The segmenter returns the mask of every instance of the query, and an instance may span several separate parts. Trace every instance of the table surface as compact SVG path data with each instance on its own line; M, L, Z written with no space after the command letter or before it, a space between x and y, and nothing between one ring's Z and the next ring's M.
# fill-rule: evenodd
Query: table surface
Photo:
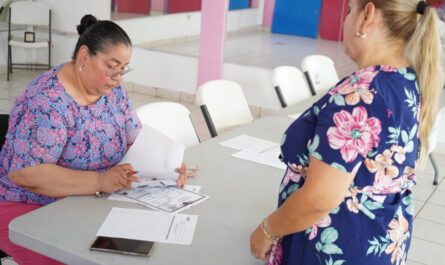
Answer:
M69 264L197 264L244 264L265 264L251 257L249 245L250 234L263 218L276 208L278 190L284 171L274 168L235 158L230 155L238 151L219 145L219 142L244 134L279 142L283 133L293 120L285 115L302 112L308 108L323 95L318 95L300 103L277 111L275 116L264 117L195 146L185 149L184 163L198 164L201 168L196 179L189 179L188 184L202 186L201 192L210 196L208 200L182 213L199 215L193 241L190 246L156 243L152 252L152 256L148 258L90 251L89 247L95 239L98 230L112 207L147 209L137 204L107 200L106 198L96 199L92 196L75 196L66 198L15 219L10 223L10 239L15 243ZM440 95L440 106L445 106L445 92Z
M142 206L132 203L112 201L104 198L97 199L92 196L75 196L66 198L15 219L10 223L10 237L13 242L69 264L202 264L265 264L251 257L249 242L251 233L266 215L276 208L279 184L284 174L282 170L231 157L237 151L218 144L222 141L243 134L259 137L279 143L283 133L293 120L286 117L275 116L262 118L198 145L188 148L185 153L184 162L198 164L201 168L196 179L189 179L189 184L202 186L201 192L211 197L207 200L182 213L199 215L192 244L188 246L171 244L156 243L151 257L135 257L123 255L90 251L89 247L95 239L98 230L112 207L147 209Z

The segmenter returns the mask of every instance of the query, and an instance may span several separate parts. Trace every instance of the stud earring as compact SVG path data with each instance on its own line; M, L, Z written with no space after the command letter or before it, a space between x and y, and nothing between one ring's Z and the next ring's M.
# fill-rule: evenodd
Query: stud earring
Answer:
M81 64L79 67L79 72L83 71L82 70L83 65Z
M356 32L356 36L358 37L365 38L367 37L367 35L366 31L362 33L360 32Z

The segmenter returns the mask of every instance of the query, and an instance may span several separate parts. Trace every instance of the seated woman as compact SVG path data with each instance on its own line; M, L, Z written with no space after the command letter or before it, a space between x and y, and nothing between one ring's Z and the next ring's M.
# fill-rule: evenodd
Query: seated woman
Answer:
M77 28L79 36L71 61L38 76L17 99L10 113L9 128L0 156L0 245L0 249L13 257L18 264L57 264L58 262L11 243L8 237L8 224L12 219L66 196L109 193L130 187L132 182L137 182L138 178L130 173L134 168L129 164L117 165L133 142L141 129L141 124L130 101L126 92L120 85L123 75L129 71L128 66L132 51L131 41L122 28L110 21L99 21L91 15L85 15ZM177 183L183 187L186 177L184 164L181 169L175 170L180 174Z
M376 265L405 264L412 236L413 206L412 188L415 184L415 168L428 154L428 138L436 113L438 96L444 83L444 73L440 61L441 49L438 32L438 18L435 10L424 1L412 0L349 0L349 11L344 24L344 44L347 55L358 64L359 70L341 81L291 125L284 134L281 148L284 161L288 167L280 187L279 208L264 219L251 236L251 251L254 256L264 260L269 258L269 264Z

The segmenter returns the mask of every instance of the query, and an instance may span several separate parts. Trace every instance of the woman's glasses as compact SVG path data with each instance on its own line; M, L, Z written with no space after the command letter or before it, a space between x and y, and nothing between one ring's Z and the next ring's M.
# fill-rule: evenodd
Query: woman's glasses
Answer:
M117 66L113 67L102 61L101 59L97 58L101 63L101 64L107 68L105 75L113 79L120 75L121 76L122 76L133 70L129 65L125 65L124 68Z

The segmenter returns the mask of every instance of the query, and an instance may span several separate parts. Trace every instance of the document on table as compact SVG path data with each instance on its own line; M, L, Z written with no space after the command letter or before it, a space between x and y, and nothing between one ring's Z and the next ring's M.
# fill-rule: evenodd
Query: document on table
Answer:
M232 156L238 158L265 165L285 170L286 169L286 165L282 162L280 161L279 156L281 152L281 150L280 146L276 146L272 148L263 152L257 153L258 152L241 151L234 154L232 154Z
M262 152L271 148L278 145L278 143L263 139L258 138L256 137L245 135L241 135L219 143L222 145L231 148L239 150L247 151L252 152Z
M97 233L97 236L132 239L137 240L179 244L190 245L192 241L197 222L198 216L181 214L173 215L166 214L159 212L147 210L129 209L113 207Z
M304 113L299 112L301 113L290 114L292 115L286 115L289 117L293 119L297 119Z
M281 152L281 148L278 143L263 139L246 135L241 135L219 143L224 146L240 150L239 152L232 154L232 156L238 158L261 164L274 167L281 169L286 169L286 165L279 160L279 156Z
M140 183L133 183L132 186L146 185L144 184L151 179L164 179L177 180L179 173L175 172L175 169L180 168L183 160L185 146L175 142L165 135L145 124L144 124L135 141L119 164L130 163L137 172L136 176L140 178L142 182Z
M117 196L122 196L140 204L155 210L157 210L173 214L188 208L204 201L209 197L206 195L202 194L185 189L183 189L175 185L165 185L151 185L141 186L126 190L116 191L112 199L116 199Z

